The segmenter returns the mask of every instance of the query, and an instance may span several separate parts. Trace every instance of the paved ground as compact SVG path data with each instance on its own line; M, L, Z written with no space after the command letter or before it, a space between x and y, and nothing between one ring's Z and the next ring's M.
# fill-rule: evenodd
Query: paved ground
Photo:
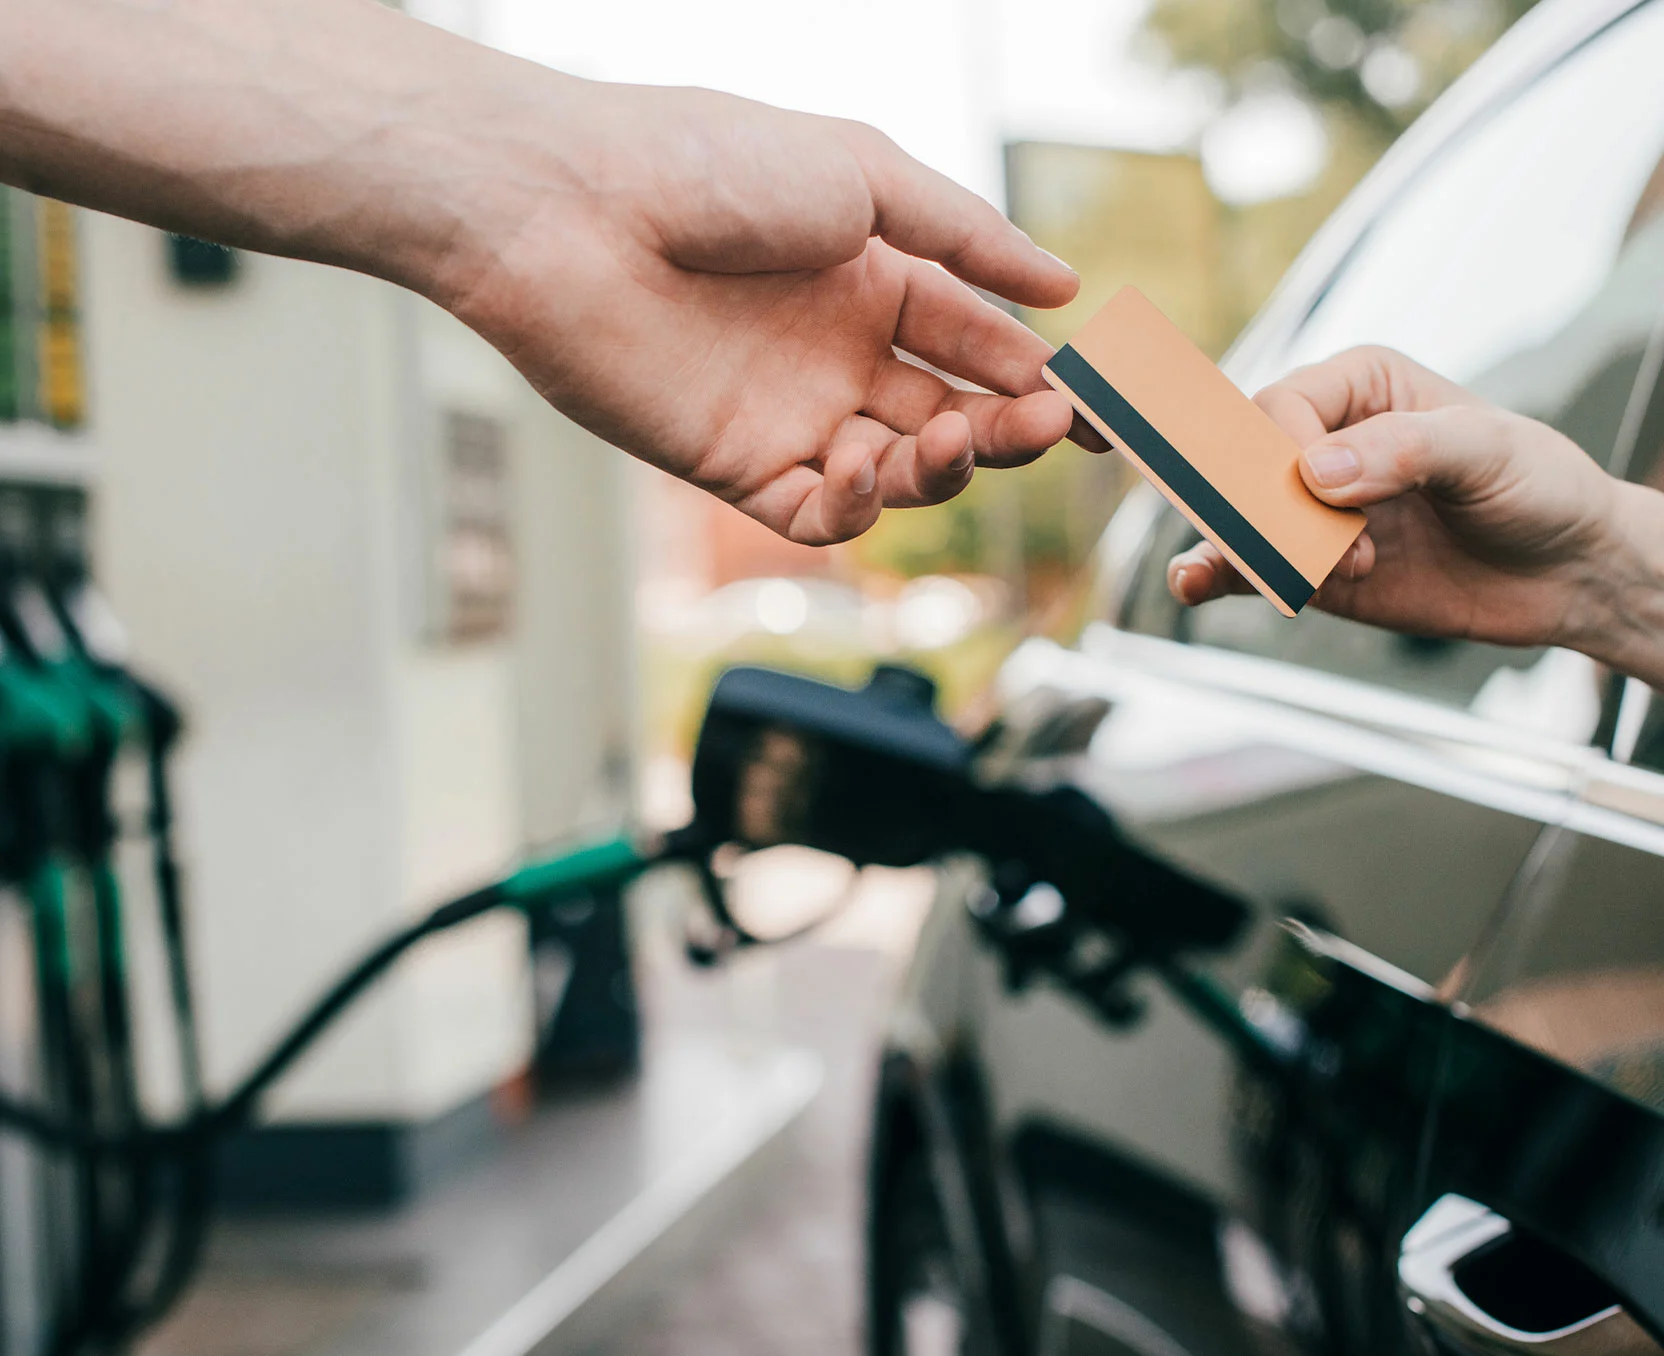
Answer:
M773 1176L787 1187L764 1199L710 1246L709 1253L603 1348L584 1356L855 1356L860 1351L863 1187L868 1113L884 1016L930 899L929 873L868 871L852 902L825 928L804 941L743 960L719 987L705 989L703 1003L680 981L660 990L681 1019L714 1020L709 1004L719 993L729 1009L720 1020L748 1025L817 1052L826 1063L826 1086L784 1144L784 1169Z
M709 1256L595 1356L854 1356L860 1349L860 1238L866 1119L879 1020L896 966L880 951L806 943L775 959L779 1027L788 1041L817 1049L828 1064L827 1084L786 1145L787 1171L777 1175L791 1187L760 1203L726 1238L712 1240Z
M814 1051L825 1061L826 1078L820 1095L770 1154L769 1190L748 1201L652 1299L638 1307L592 1356L852 1356L859 1353L862 1183L867 1113L883 1014L927 901L928 881L910 873L873 873L840 919L816 937L770 951L748 953L713 974L690 971L678 952L679 927L645 921L637 932L645 1018L652 1030L720 1034L726 1041L772 1048L782 1042ZM141 1356L307 1356L335 1349L365 1321L417 1302L422 1277L324 1266L295 1271L223 1268L196 1288L179 1314L144 1345ZM464 1199L481 1193L483 1172L450 1188ZM342 1238L356 1226L343 1220Z

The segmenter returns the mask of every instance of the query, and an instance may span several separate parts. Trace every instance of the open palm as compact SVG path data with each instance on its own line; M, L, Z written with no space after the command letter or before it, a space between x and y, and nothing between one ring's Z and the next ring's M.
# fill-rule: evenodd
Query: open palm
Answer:
M1035 247L990 206L908 158L868 127L774 110L701 90L636 91L608 125L648 117L580 167L581 192L545 194L508 232L497 231L494 268L454 308L503 350L550 401L616 445L719 496L784 535L813 545L843 540L869 528L883 507L940 503L968 484L975 464L1007 467L1030 461L1069 433L1072 411L1039 377L1051 348L960 278L1032 305L1061 305L1078 286L1072 272Z

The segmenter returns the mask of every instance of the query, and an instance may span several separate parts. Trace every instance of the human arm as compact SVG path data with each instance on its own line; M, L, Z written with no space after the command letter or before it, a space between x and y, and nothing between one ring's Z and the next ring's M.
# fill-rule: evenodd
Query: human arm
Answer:
M1078 280L988 206L860 124L791 113L705 91L612 86L574 79L478 46L363 0L0 0L0 180L145 222L247 248L334 264L391 280L437 301L494 343L554 405L625 450L714 492L782 533L810 543L839 540L870 527L882 506L939 502L965 486L974 466L1027 462L1068 433L1071 411L1038 375L1050 348L966 283L1032 306L1058 305L1073 296ZM896 356L897 348L985 391L965 391Z
M1369 517L1365 533L1313 598L1316 607L1361 621L1424 636L1463 637L1512 645L1557 645L1579 650L1621 671L1664 688L1664 494L1612 478L1570 440L1544 424L1501 409L1390 350L1364 347L1296 372L1260 393L1256 400L1303 448L1300 471L1312 493L1335 506L1363 508ZM1202 543L1171 561L1168 584L1176 599L1190 605L1249 588L1211 544Z

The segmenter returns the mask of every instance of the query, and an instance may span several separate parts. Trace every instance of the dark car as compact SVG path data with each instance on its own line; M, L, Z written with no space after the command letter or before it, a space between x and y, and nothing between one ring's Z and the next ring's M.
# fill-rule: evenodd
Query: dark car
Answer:
M1650 689L1572 654L1392 635L1314 613L1288 623L1256 597L1181 611L1166 594L1165 563L1195 536L1151 491L1122 506L1101 544L1094 619L1072 646L1031 640L1002 672L1000 720L975 752L981 781L1067 792L1107 813L1126 843L1243 903L1241 926L1190 937L1185 909L1144 904L1165 943L1100 928L1043 880L1002 881L989 853L951 856L889 1032L871 1140L871 1353L997 1353L1001 1356L1222 1356L1299 1352L1653 1352L1664 1335L1664 713ZM1225 365L1246 390L1354 344L1383 343L1569 435L1618 476L1664 484L1664 0L1552 0L1533 12L1410 131L1311 244Z

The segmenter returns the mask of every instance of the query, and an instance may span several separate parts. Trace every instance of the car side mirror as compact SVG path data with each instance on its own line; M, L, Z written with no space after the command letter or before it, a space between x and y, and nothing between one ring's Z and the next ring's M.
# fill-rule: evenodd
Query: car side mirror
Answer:
M697 823L711 841L756 850L792 844L834 853L860 865L909 866L957 846L966 799L972 794L970 745L936 714L934 684L925 674L895 666L879 666L865 687L853 691L794 675L751 667L726 671L714 689L695 753L691 779Z

